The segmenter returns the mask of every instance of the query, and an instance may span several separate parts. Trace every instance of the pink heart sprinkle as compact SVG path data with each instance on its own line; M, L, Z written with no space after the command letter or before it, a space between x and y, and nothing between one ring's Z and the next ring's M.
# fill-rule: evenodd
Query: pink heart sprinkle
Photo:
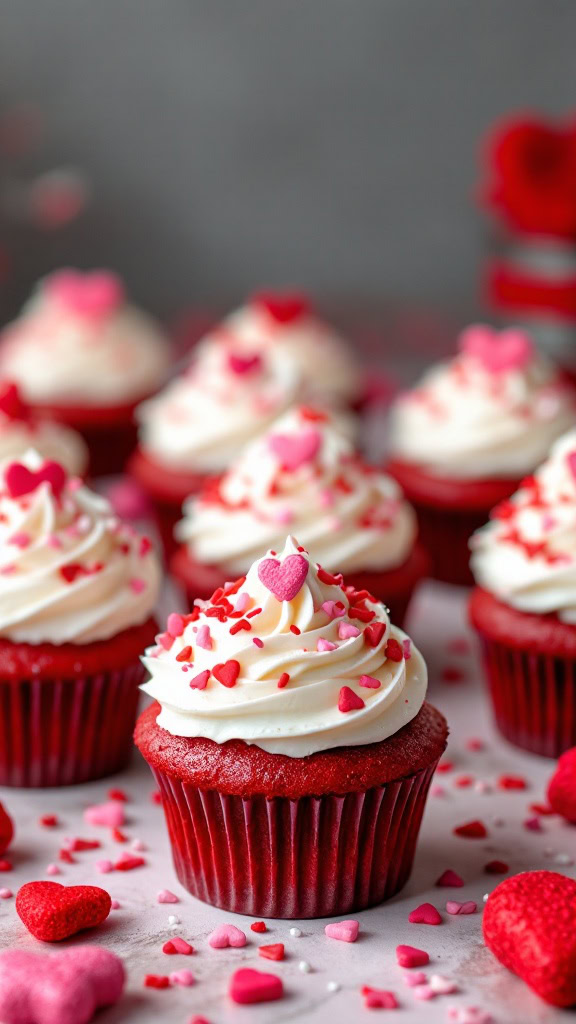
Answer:
M196 638L196 645L207 650L212 650L212 640L209 626L203 625L199 627Z
M464 883L463 879L455 872L451 869L446 869L437 880L435 884L438 887L462 887Z
M434 993L439 995L452 994L458 991L458 987L455 981L445 976L435 974L430 977L430 986Z
M130 586L132 590L135 594L139 594L145 591L146 587L146 582L141 578L131 578L130 581Z
M398 1003L394 993L390 991L374 989L368 986L363 986L361 990L364 1000L365 1008L373 1008L394 1009L398 1007Z
M365 707L365 701L348 686L342 686L339 692L338 706L339 712L346 713L355 710L359 710Z
M269 436L268 443L269 449L279 460L283 468L290 471L294 471L304 464L313 460L319 450L322 443L322 435L314 427L297 434L290 435L274 434Z
M351 623L347 622L340 622L338 625L338 637L343 640L359 636L361 631Z
M320 637L317 642L317 652L331 651L337 649L337 644L331 642L322 637Z
M157 895L157 902L160 904L172 904L180 902L178 896L169 890L165 889L159 891Z
M189 987L195 984L195 979L191 971L187 969L182 969L177 971L171 972L169 976L171 984L185 987Z
M99 805L92 805L85 809L83 817L88 824L106 826L112 828L119 828L125 823L125 813L123 801L110 801Z
M291 601L300 591L307 577L309 565L308 560L300 554L288 555L282 564L275 558L265 559L258 564L258 577L267 590L280 601Z
M459 348L462 353L479 361L485 370L493 374L498 374L517 369L521 370L532 360L534 351L532 342L529 336L521 330L516 328L504 330L499 332L486 325L472 325L462 332L459 341Z
M460 902L456 901L447 901L446 906L446 911L452 915L466 915L475 913L477 909L477 903L473 901Z
M428 925L438 925L442 923L442 917L436 908L431 903L423 903L413 910L409 915L408 919L410 923L422 923Z
M171 636L175 638L179 637L184 633L185 623L183 616L177 613L172 613L168 616L167 623L167 631Z
M325 934L329 937L338 940L350 943L356 941L359 931L359 921L352 919L336 923L332 923L325 926Z
M239 948L246 945L246 934L233 924L221 924L212 932L208 938L209 945L213 948L218 949L230 947Z
M229 994L231 999L238 1004L251 1004L272 1001L282 998L283 994L283 984L282 979L275 975L250 968L241 968L232 975L229 986Z
M206 688L210 675L210 670L204 670L190 680L189 684L190 688L202 690Z
M430 986L426 984L422 984L414 987L413 990L413 994L414 998L422 1001L426 1001L430 1000L434 998L436 994Z
M364 674L360 676L358 683L359 686L372 689L377 689L381 687L381 682L377 679L368 675Z
M410 968L424 966L429 963L429 954L425 951L409 945L399 945L396 949L397 962L401 967Z
M325 611L331 620L344 615L346 610L344 604L341 602L336 602L332 600L324 601L321 606L322 610ZM339 625L345 625L344 623Z
M110 271L96 271L85 273L73 270L63 270L50 275L45 284L46 292L59 303L76 315L96 320L116 310L124 300L124 290L121 280Z
M407 973L403 976L404 983L409 987L415 987L419 985L425 984L427 981L427 977L425 973L420 971L415 972Z

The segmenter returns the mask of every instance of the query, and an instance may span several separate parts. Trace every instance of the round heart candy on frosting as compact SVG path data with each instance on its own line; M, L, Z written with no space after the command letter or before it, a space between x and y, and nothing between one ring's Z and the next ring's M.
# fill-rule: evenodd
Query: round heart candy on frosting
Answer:
M318 452L322 443L322 436L319 431L314 428L310 428L299 433L291 434L271 434L268 440L268 445L272 453L276 455L284 469L293 471L313 459Z

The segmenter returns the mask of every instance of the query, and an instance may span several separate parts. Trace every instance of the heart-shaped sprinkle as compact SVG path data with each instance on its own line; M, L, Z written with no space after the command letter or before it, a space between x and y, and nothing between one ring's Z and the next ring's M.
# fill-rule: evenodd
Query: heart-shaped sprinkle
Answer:
M259 946L258 953L261 957L275 961L280 961L284 959L285 951L284 943L276 943L274 944Z
M338 710L344 714L353 710L359 710L365 707L365 701L348 686L344 686L339 690L338 706Z
M480 820L475 820L456 827L453 830L454 834L461 837L476 839L487 838L488 832L484 824Z
M447 912L452 915L467 915L475 913L477 909L477 903L473 901L460 902L456 901L447 901L446 908Z
M398 965L405 968L410 968L424 966L429 963L429 954L425 951L409 945L398 945L396 948L396 956Z
M217 949L225 948L229 947L238 948L245 946L247 941L245 933L232 924L221 924L215 928L208 938L208 942L211 947Z
M239 376L243 376L261 369L262 365L262 357L256 353L248 355L241 355L237 353L228 353L228 365L231 372Z
M328 600L323 602L321 606L322 610L326 612L330 619L338 618L344 615L346 610L344 604L338 601ZM355 636L359 632L357 629ZM343 622L341 625L345 625Z
M209 625L203 625L198 628L196 639L197 646L207 650L212 650L212 640Z
M437 880L435 884L438 887L462 887L464 883L463 879L457 873L450 869L446 869Z
M340 639L345 640L359 636L361 631L351 623L347 622L340 622L338 625L338 635Z
M288 555L282 564L275 558L264 559L258 566L258 577L267 590L279 601L291 601L300 591L307 577L309 565L308 561L300 554Z
M310 311L310 303L308 297L302 293L287 293L259 292L252 297L252 303L263 309L279 324L287 324L298 320Z
M376 689L380 688L381 684L380 680L376 678L369 675L364 674L360 676L358 682L359 686L366 688L372 689Z
M66 472L60 464L54 461L46 461L39 469L35 471L20 463L15 462L10 464L5 471L5 481L9 496L13 498L18 498L33 492L43 483L48 483L55 497L59 498L66 483Z
M391 991L375 989L369 986L362 986L361 993L364 999L364 1004L366 1008L375 1009L381 1008L388 1009L394 1009L398 1007L398 1003L395 994Z
M16 911L29 932L36 938L45 941L59 941L69 937L82 930L98 926L108 917L111 907L111 899L108 893L99 887L82 885L67 887L55 882L45 881L29 882L22 886L16 895Z
M189 987L195 984L195 979L191 971L187 969L182 969L170 973L169 978L172 985L176 985L184 987Z
M157 897L157 902L160 904L171 904L180 902L178 896L169 890L163 889L158 892Z
M30 415L30 409L22 399L17 385L12 382L4 381L0 383L0 412L4 414L9 420L22 421L28 419Z
M576 748L571 748L560 756L556 769L548 785L547 796L550 806L555 813L559 814L571 823L576 823Z
M297 434L271 434L268 439L268 446L270 450L279 460L283 469L290 471L294 471L315 458L322 444L322 436L314 427Z
M45 286L47 294L72 313L90 320L98 320L117 310L124 299L124 289L121 281L116 275L108 271L95 271L84 273L73 270L63 270L51 275L46 282Z
M115 1004L122 994L125 978L122 962L114 953L97 946L84 945L49 954L40 954L22 949L9 949L0 953L0 1019L10 1024L88 1024L98 1009Z
M325 926L325 934L329 937L338 940L351 943L356 941L359 933L359 921L352 919L330 924Z
M232 975L229 985L229 997L238 1004L252 1004L277 1000L283 997L283 984L281 979L275 975L249 968L241 968Z
M99 805L92 805L86 808L83 816L85 822L91 825L100 825L112 828L119 828L125 823L125 811L123 801L111 800Z
M438 910L431 903L423 903L410 912L408 919L410 923L420 923L428 925L438 925L442 923L442 918Z
M338 645L321 637L317 641L317 652L326 652L336 650Z
M189 684L190 688L201 690L205 689L207 685L210 675L210 670L203 670L198 674L190 680Z
M386 631L386 624L381 622L374 622L366 626L363 633L365 641L368 646L375 648L379 645Z
M180 937L173 937L173 938L165 942L162 948L163 953L167 955L173 955L177 954L184 955L191 955L194 951L193 947L185 940Z
M429 984L434 994L440 995L451 994L458 991L458 986L454 980L438 974L432 974L430 978Z
M240 670L240 665L238 661L234 659L230 659L226 663L215 665L211 672L219 682L226 687L230 688L236 685Z
M478 361L487 372L494 374L499 374L515 370L520 370L530 363L534 354L533 344L529 336L519 329L515 328L504 330L499 332L486 325L478 325L469 326L461 335L459 341L459 348L462 353Z

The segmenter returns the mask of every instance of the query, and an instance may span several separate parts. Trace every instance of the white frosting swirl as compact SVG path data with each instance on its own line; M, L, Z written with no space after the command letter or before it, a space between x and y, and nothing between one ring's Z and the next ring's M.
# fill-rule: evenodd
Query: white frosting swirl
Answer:
M0 411L0 463L19 459L32 447L46 460L59 462L72 476L81 476L85 474L88 463L88 451L80 435L71 429L50 420L32 418L28 420L18 420L5 416Z
M416 519L397 484L390 477L360 461L336 416L299 406L274 423L268 432L248 446L217 486L212 482L199 497L185 503L185 518L176 528L177 537L188 546L191 556L203 564L220 564L232 574L244 573L263 549L280 547L289 526L326 569L346 573L364 570L383 570L401 565L407 558L416 537Z
M528 478L512 498L495 508L490 522L473 536L470 543L472 551L471 565L476 581L505 603L522 611L537 613L557 613L561 621L576 624L576 429L573 429L555 443L548 459L532 477Z
M243 372L237 372L234 352L224 344L205 346L197 355L186 372L168 385L158 396L139 407L138 416L141 423L141 446L156 460L167 467L179 471L220 472L229 466L242 448L291 405L297 396L299 381L291 363L280 350L255 360L254 365Z
M112 275L102 271L84 275L74 271L61 271L41 281L36 291L17 319L3 330L0 340L0 373L18 383L28 401L38 404L108 406L134 402L154 391L161 384L169 366L170 350L166 337L152 318L124 301L120 282ZM95 291L100 279L116 289L114 295L103 296L100 303L81 302L83 292Z
M160 581L160 566L149 542L115 517L108 502L85 488L77 478L68 478L56 463L46 463L35 451L29 451L17 464L10 460L0 467L0 636L18 643L85 644L115 636L130 627L143 623L150 615L156 603Z
M308 401L326 401L333 404L347 403L356 399L361 391L362 378L358 363L346 341L335 330L317 316L304 296L289 296L282 293L266 295L262 293L231 314L201 342L199 346L210 346L220 339L239 353L255 353L265 357L271 350L281 350L303 382L300 397ZM274 315L276 305L281 311L289 303L294 305L292 316Z
M364 610L374 615L370 624L356 619L348 596L339 584L330 582L293 538L289 538L277 559L286 571L286 560L296 558L303 573L297 593L285 600L273 595L261 578L268 560L277 557L271 552L252 566L246 578L232 596L221 621L211 615L208 602L197 617L171 616L159 647L147 650L144 660L151 677L143 689L161 704L158 724L174 735L209 738L219 743L238 738L271 752L299 758L329 748L378 742L394 734L416 716L425 698L427 675L424 660L400 630L391 627L383 604L364 601ZM237 678L223 684L211 672L233 661L237 667ZM368 639L363 629L372 629L380 623L381 636ZM249 630L236 626L239 621L249 624Z
M520 477L534 470L546 455L553 441L571 426L576 418L574 393L554 367L536 352L526 335L516 329L498 334L487 327L477 325L467 329L460 338L460 355L430 370L416 389L401 396L394 405L391 418L391 452L394 457L422 466L434 473L462 479Z

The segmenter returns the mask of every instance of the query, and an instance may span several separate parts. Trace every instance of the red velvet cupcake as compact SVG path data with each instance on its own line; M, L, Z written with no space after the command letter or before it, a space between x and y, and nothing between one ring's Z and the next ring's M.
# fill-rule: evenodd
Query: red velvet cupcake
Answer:
M164 383L170 360L170 348L166 338L152 319L126 302L122 283L114 274L104 271L86 273L62 269L44 280L17 320L4 329L0 341L0 373L18 383L26 399L40 415L50 417L78 431L83 437L90 451L92 475L120 472L136 441L135 406Z
M293 918L328 916L362 909L392 896L408 879L430 779L446 744L447 726L442 716L424 701L427 678L425 663L404 633L391 626L384 605L341 585L343 580L318 567L291 537L278 558L273 551L255 563L248 574L187 616L170 615L166 632L144 660L152 678L143 688L158 700L139 719L134 736L160 787L178 878L195 896L230 911L259 916Z
M576 430L571 431L554 444L549 460L532 477L525 480L516 495L493 510L491 522L472 538L472 568L479 586L473 591L470 603L470 619L481 638L495 717L500 732L516 746L553 758L576 744L576 519Z
M387 469L398 481L418 514L421 540L432 556L434 577L449 583L468 584L473 582L469 566L468 542L472 533L485 522L492 507L512 493L526 474L531 473L546 455L551 443L573 424L576 410L574 392L563 374L537 354L528 336L517 328L498 333L481 324L467 328L460 337L458 357L431 370L416 389L401 396L393 408L391 426L391 454Z
M108 503L82 486L78 478L69 478L58 462L46 462L31 451L19 462L4 462L0 468L0 785L29 786L52 786L83 782L120 770L129 758L140 683L145 675L139 659L143 644L152 643L156 629L152 614L159 588L160 568L150 542L116 520Z
M339 416L303 405L290 411L241 453L230 470L222 478L209 480L200 494L185 505L185 517L175 531L182 544L172 559L171 570L186 592L191 606L195 598L208 598L216 588L246 572L261 550L282 545L287 525L297 533L302 541L329 572L340 569L356 590L366 590L388 605L393 620L402 626L411 596L428 569L428 557L416 540L416 519L412 509L404 500L396 482L379 470L364 463L355 452L349 438L343 433Z

